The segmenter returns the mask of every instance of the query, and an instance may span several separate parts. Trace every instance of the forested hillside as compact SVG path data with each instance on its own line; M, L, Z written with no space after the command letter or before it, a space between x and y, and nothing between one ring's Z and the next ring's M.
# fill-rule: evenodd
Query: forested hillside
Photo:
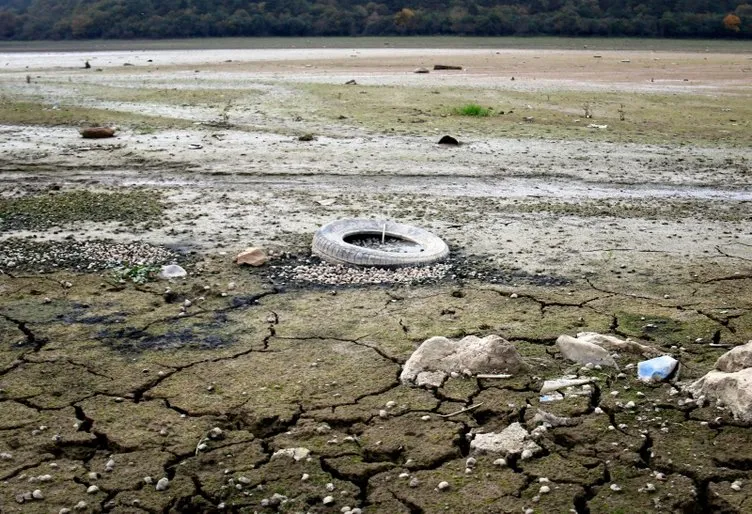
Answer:
M475 35L491 36L514 35L619 36L737 38L752 38L752 5L733 0L452 0L448 2L433 0L128 0L0 0L0 39L161 38L223 36Z

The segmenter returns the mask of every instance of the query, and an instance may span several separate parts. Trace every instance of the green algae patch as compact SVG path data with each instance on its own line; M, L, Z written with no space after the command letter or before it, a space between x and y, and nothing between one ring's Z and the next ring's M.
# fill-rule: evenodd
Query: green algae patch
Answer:
M165 206L159 193L142 190L120 191L110 193L85 190L76 190L54 193L24 196L16 198L0 198L0 230L42 229L84 221L103 222L110 222L114 221L129 224L145 222L156 220L163 214Z

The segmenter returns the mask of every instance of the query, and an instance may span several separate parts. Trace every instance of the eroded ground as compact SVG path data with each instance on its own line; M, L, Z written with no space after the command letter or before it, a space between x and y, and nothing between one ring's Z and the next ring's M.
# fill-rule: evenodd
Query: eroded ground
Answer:
M330 51L326 54L224 52L33 55L0 54L3 121L0 140L0 512L341 512L344 506L373 513L498 512L752 512L750 431L714 405L699 407L679 392L679 386L706 373L725 350L752 339L752 254L749 123L752 106L748 54L589 50L563 52L474 50ZM317 264L308 251L312 232L326 221L353 216L383 217L422 225L445 238L453 251L447 276L423 283L347 287L321 283L309 266L300 278L289 270ZM434 335L459 336L498 334L515 343L534 371L509 379L453 378L436 391L406 387L398 381L401 365L422 341ZM637 339L681 360L680 381L653 386L638 381L632 365L643 357L623 353L617 370L584 370L563 360L552 346L557 336L591 330ZM516 420L532 430L540 410L572 420L541 435L542 455L499 467L488 454L467 465L472 434L500 430ZM543 403L538 392L544 380L569 374L597 377L591 395ZM189 272L187 279L136 282L117 265L142 260L154 265L176 260ZM262 246L272 253L268 265L251 270L233 265L233 255L247 246ZM118 138L99 141L80 140L75 127L88 122L119 124ZM470 101L494 107L494 115L480 119L457 116L452 109ZM461 72L411 73L439 61L467 67ZM434 144L446 132L466 143L449 149ZM295 447L311 450L305 459L274 453ZM165 491L154 487L162 477L170 481ZM584 118L584 102L595 118ZM77 68L87 58L92 70Z

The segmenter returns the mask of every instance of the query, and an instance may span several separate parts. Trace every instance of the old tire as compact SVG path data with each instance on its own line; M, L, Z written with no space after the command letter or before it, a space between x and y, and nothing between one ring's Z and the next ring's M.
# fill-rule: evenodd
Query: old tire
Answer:
M394 222L369 219L344 219L332 222L320 228L314 235L312 249L313 254L331 263L364 266L395 267L430 264L444 259L449 254L449 248L443 240L428 231L415 227ZM372 235L381 236L382 232L387 236L412 242L421 246L421 252L399 253L367 248L351 244L344 240L354 235Z

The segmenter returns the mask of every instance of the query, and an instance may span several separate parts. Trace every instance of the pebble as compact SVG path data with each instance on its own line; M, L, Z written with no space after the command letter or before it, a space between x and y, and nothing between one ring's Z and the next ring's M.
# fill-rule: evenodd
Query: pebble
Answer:
M622 490L622 488L617 484L611 484L610 487L611 490L615 492L618 492Z
M653 492L656 490L655 485L651 483L647 483L645 489L645 491L649 492Z
M99 492L99 490L98 486L94 485L92 485L88 487L86 492L89 494L94 494L98 492Z
M309 474L305 473L301 476L301 481L305 481L309 480L310 476Z
M143 478L143 482L146 484L152 484L153 482L153 481L152 477L148 476L147 476Z
M114 459L109 459L105 465L105 471L110 472L114 469L116 463L115 463Z
M37 489L32 492L32 498L37 500L41 500L44 499L44 496L41 490Z
M739 491L741 490L742 482L741 480L735 480L731 485L730 487L735 491Z
M70 514L71 510L68 508L61 508L58 513L59 514Z
M466 467L470 468L474 467L477 463L477 461L475 458L471 457L469 457L466 461Z
M169 479L165 477L163 477L157 482L156 487L155 487L157 491L162 491L167 489L169 485Z
M79 501L74 507L75 510L85 510L88 506L88 505L85 501L81 500L83 501Z
M450 488L450 484L446 481L443 481L438 484L437 489L440 491L445 491L449 489Z
M507 462L506 459L502 458L499 458L495 460L494 459L493 464L496 466L501 467L505 467L507 466Z
M395 408L394 407L398 404L394 401L388 401L385 406L386 406L387 409Z
M323 498L322 503L325 505L330 505L336 502L333 496L327 496Z
M13 458L12 454L8 452L3 452L1 453L0 454L0 460L12 460Z
M335 485L332 483L327 483L325 487L328 492L333 492L335 489Z
M412 477L408 484L410 486L408 487L414 488L419 486L420 482L418 478Z
M388 412L385 410L383 409L379 411L379 417L384 418L388 417Z
M429 415L425 415L421 417L422 422L423 421L429 421L431 420L431 416Z
M550 491L550 487L546 485L540 487L539 492L542 494L548 494Z

